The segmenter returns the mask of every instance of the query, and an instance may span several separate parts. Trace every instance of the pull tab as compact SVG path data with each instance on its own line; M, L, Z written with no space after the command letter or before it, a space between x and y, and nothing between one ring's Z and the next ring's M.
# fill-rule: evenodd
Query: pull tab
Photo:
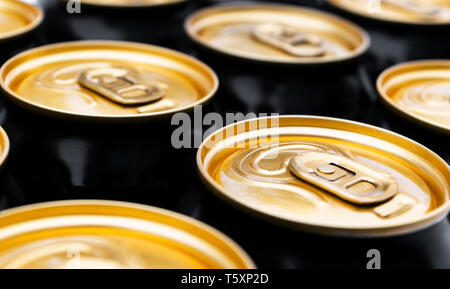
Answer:
M397 192L398 187L396 181L388 175L372 169L354 161L344 157L326 153L312 152L300 154L292 158L289 163L289 168L292 173L302 180L317 186L352 203L364 205L373 204L383 202L393 197Z
M293 28L284 26L277 24L262 24L255 27L253 31L253 36L259 41L265 44L279 49L294 56L303 57L319 57L326 54L322 39L318 36L305 34L297 31Z
M100 95L120 104L127 105L141 104L155 101L161 99L165 92L162 87L156 85L150 85L141 81L137 75L135 75L125 68L108 67L106 68L91 69L83 72L79 75L78 81L80 85L93 91Z
M429 15L433 15L438 14L441 10L441 8L436 6L430 6L419 4L419 2L417 1L406 0L408 1L401 0L403 1L395 0L381 0L385 3L396 7L416 14Z
M403 195L399 194L389 201L375 208L374 211L375 214L382 218L388 218L397 216L409 210L413 207L415 203L414 199L406 195Z

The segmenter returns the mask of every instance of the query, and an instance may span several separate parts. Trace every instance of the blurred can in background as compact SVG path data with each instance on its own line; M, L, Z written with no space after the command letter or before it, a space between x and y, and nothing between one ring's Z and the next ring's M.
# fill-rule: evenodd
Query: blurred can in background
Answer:
M85 193L93 193L94 197L127 200L153 201L157 204L168 202L177 196L165 193L170 190L180 192L175 188L183 183L171 181L173 177L172 163L176 163L180 153L172 146L171 137L170 117L177 112L185 112L210 100L218 89L218 77L208 66L193 58L173 50L150 45L118 41L77 41L47 45L26 51L8 60L1 68L1 85L4 96L26 110L9 103L4 126L15 134L13 141L14 152L9 170L30 201L48 200L80 197ZM32 193L38 188L39 194ZM122 195L125 188L128 194Z
M448 268L450 225L446 217L450 208L449 196L450 192L450 166L436 154L416 142L386 130L356 122L323 117L299 116L280 116L252 119L231 125L215 132L202 143L197 154L197 165L202 179L211 192L240 210L227 213L227 218L239 218L241 222L232 225L235 231L244 232L234 236L249 252L262 267L305 268L312 267L325 268L329 267L364 268L369 261L366 256L372 248L381 254L381 268L403 267ZM219 225L225 210L222 201L210 201L205 213L212 224ZM228 231L230 224L222 224L222 230ZM270 243L271 255L266 253Z
M446 60L421 60L404 63L399 64L386 70L378 77L377 84L377 89L386 105L401 116L413 121L426 129L432 130L450 137L450 59Z

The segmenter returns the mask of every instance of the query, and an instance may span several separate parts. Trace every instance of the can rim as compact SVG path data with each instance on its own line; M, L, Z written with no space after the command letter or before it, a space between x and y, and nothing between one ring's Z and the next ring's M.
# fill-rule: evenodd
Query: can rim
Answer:
M10 141L8 136L5 130L0 125L0 132L1 138L3 138L4 143L4 147L0 156L0 167L4 164L9 154L10 150Z
M417 60L400 63L392 66L386 69L377 77L376 84L377 91L381 98L388 107L408 118L417 121L422 124L438 132L444 133L450 135L450 128L438 122L431 120L419 115L415 114L410 111L399 106L390 98L384 90L382 84L383 80L390 74L400 69L408 67L419 66L423 66L435 64L439 64L446 63L450 66L450 60L446 59L430 59L426 60Z
M258 63L269 64L290 65L295 66L329 64L345 62L359 57L367 52L371 45L371 38L369 34L365 29L353 22L337 15L330 13L321 10L303 6L280 3L269 2L267 3L255 3L249 2L245 3L239 2L233 2L231 3L219 4L199 9L192 12L185 18L183 26L184 26L184 30L188 37L197 44L213 51L247 61L252 61ZM195 17L204 13L215 10L220 10L228 8L237 8L235 7L279 8L289 10L298 10L315 14L330 18L346 24L361 33L362 39L362 43L353 52L340 57L330 59L314 60L307 61L303 60L294 61L286 60L266 60L256 57L248 57L231 53L224 49L216 47L203 40L192 31L192 22Z
M205 223L186 215L165 209L153 206L136 203L121 201L94 199L77 199L75 200L65 200L42 202L20 206L0 211L0 218L11 216L15 214L24 212L35 209L44 209L50 207L58 207L77 205L96 205L119 206L133 209L137 209L149 212L155 212L160 214L169 216L194 225L202 229L224 241L242 260L243 263L250 269L255 269L256 265L251 258L242 247L229 237L220 231ZM0 233L2 228L0 226Z
M285 224L293 224L312 227L318 227L333 230L354 231L350 234L359 237L368 237L393 236L418 231L427 227L445 217L444 213L450 211L450 200L449 195L443 205L424 215L408 220L402 221L398 221L393 224L377 225L368 227L347 225L341 226L331 226L325 222L315 221L302 221L300 222L291 220L282 216L261 212L241 202L236 198L227 193L227 190L218 185L216 181L208 174L202 164L201 153L204 148L206 142L210 140L214 135L227 129L235 125L256 120L255 118L241 121L225 126L211 134L202 142L197 151L196 161L198 170L202 179L206 185L211 187L213 192L220 197L231 203L265 219L272 220L276 223ZM311 119L344 123L351 124L364 128L380 131L388 135L394 136L402 140L413 144L425 150L445 166L450 173L450 165L437 154L423 145L409 138L383 128L351 120L320 116L310 115L281 115L277 116L262 117L257 119L290 118L303 119ZM358 232L359 231L376 231L397 228L401 231L401 227L423 223L414 229L410 229L405 232L399 231L384 233L371 234Z
M217 75L210 66L190 55L171 49L154 45L128 41L106 40L84 40L63 42L45 45L27 50L16 55L5 62L0 69L0 87L5 93L7 97L19 103L30 107L39 109L60 117L80 117L84 119L97 120L131 120L144 119L158 117L168 116L178 112L188 111L192 109L196 106L208 102L216 93L219 86L219 79ZM165 53L175 55L181 58L187 59L203 68L212 78L212 88L205 96L187 106L154 112L138 114L120 114L122 115L110 114L94 115L86 113L73 112L61 109L43 105L39 103L24 98L10 89L5 83L4 71L11 63L32 53L36 53L50 49L55 49L69 46L83 46L88 44L95 45L106 45L125 47L131 44L136 47L146 48L151 50Z
M33 5L26 2L15 0L7 0L9 1L17 3L20 5L23 5L29 9L33 10L37 15L29 24L20 28L4 33L2 37L0 37L1 42L2 41L7 40L26 33L31 31L38 27L42 22L44 18L44 12L39 5Z
M409 21L407 20L403 21L397 20L394 18L382 17L378 17L370 16L373 14L358 13L358 12L348 8L344 5L342 5L334 0L325 0L328 4L344 12L350 13L355 16L363 17L363 18L377 21L385 23L388 23L400 25L414 26L425 27L445 27L450 26L450 21L446 22L438 22L432 23L434 22L418 21Z

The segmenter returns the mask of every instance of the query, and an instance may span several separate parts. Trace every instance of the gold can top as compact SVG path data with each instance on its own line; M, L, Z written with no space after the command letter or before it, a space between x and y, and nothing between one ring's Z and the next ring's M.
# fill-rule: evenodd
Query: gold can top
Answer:
M2 127L0 127L0 168L2 167L6 160L9 153L10 145L9 139L8 136Z
M0 268L36 268L45 269L68 268L118 268L122 269L135 268L149 269L156 268L197 269L220 268L254 268L254 264L244 251L230 239L214 229L191 218L166 210L137 204L95 200L74 200L36 204L8 210L0 213Z
M36 28L42 22L43 18L43 11L38 7L21 1L15 0L2 0L0 3L0 41L8 39L21 35L30 31Z
M377 81L377 89L383 100L396 111L409 118L427 126L437 131L450 135L450 60L425 60L421 61L416 61L400 64L388 69L381 74Z
M169 49L143 44L115 41L76 41L49 45L29 50L14 57L5 63L0 70L0 85L12 101L34 111L58 117L79 120L99 120L128 121L147 120L170 115L176 112L188 110L209 100L215 93L218 87L218 78L210 68L201 62L187 55Z
M354 58L364 53L370 45L370 39L367 33L361 28L341 18L315 10L296 6L273 4L237 4L232 5L224 5L203 9L192 14L185 22L185 29L190 37L196 42L212 50L236 57L259 62L287 64L310 64L338 62Z
M202 143L197 154L197 164L203 179L215 193L245 210L270 220L293 228L327 235L366 236L378 237L402 234L427 227L445 216L450 209L450 167L436 154L412 140L379 128L355 122L322 117L298 116L281 116L248 120L231 125L215 132Z
M366 17L383 21L407 24L424 25L450 25L450 2L447 0L326 0L332 5L338 8Z
M191 0L81 0L81 3L94 6L117 7L156 7L172 5L189 1Z

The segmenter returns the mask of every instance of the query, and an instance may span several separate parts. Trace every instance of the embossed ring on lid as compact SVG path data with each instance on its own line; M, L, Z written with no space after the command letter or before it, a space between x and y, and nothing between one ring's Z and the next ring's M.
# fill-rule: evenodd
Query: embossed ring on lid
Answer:
M126 8L147 8L162 7L175 5L183 3L192 0L81 0L82 5L87 5L99 7L105 7ZM69 0L64 0L67 1Z

